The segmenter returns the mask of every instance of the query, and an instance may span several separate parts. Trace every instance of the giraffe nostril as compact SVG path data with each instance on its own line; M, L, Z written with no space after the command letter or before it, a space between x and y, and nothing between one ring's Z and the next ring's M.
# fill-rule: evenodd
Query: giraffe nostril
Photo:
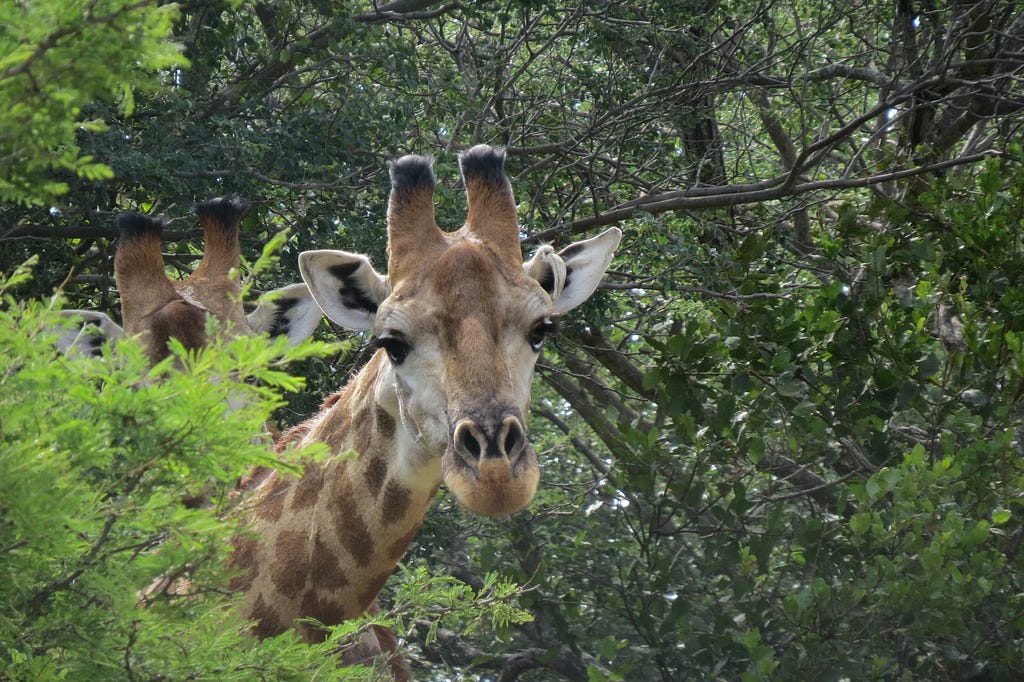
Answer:
M511 459L515 459L525 448L526 440L525 433L520 420L514 417L506 417L504 423L503 454Z
M514 450L518 441L518 439L513 429L506 434L504 445L504 449L506 454Z
M483 453L482 434L479 434L475 425L471 420L463 420L457 427L454 436L455 447L467 459L478 461Z

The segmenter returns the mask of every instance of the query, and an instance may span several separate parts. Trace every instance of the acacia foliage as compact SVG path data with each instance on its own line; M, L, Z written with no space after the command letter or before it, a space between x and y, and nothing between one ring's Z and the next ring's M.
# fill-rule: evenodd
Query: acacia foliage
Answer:
M169 37L177 14L174 5L126 0L98 0L87 3L65 0L44 2L3 3L0 10L0 201L35 205L52 200L68 191L68 183L53 172L58 171L87 180L112 179L110 166L80 149L75 138L80 131L98 132L106 127L103 119L88 116L82 110L97 99L115 103L121 115L132 115L135 92L158 87L157 70L188 64Z
M324 344L307 342L290 349L284 339L243 338L188 354L178 343L169 357L152 368L138 343L107 345L99 358L56 354L57 335L72 322L42 301L16 301L10 289L30 275L21 268L10 278L0 278L0 344L5 350L0 361L0 511L0 678L13 681L73 679L381 680L383 671L365 666L338 670L336 652L371 624L395 627L412 618L429 628L504 629L531 617L514 603L522 589L495 572L483 576L478 589L422 570L406 572L389 611L329 629L324 642L310 647L291 634L263 641L254 638L226 588L230 576L225 569L233 538L244 531L245 499L234 495L237 476L255 466L274 466L298 475L301 466L272 458L263 426L285 391L298 390L304 381L280 370L284 365L325 351ZM323 453L314 447L296 455L314 459Z
M289 641L261 650L245 634L245 624L227 609L222 598L223 564L236 521L219 520L212 509L186 508L181 499L208 491L216 507L229 510L227 494L239 468L270 460L265 446L253 438L277 400L268 389L230 382L230 375L255 378L294 388L302 382L270 369L271 348L242 342L223 352L186 357L182 350L151 371L138 344L122 344L115 357L109 346L102 358L55 357L56 335L64 321L40 302L18 303L9 294L16 281L0 281L6 310L0 315L0 335L5 350L0 371L0 463L4 471L0 509L0 604L0 670L8 680L186 678L195 676L252 679L275 667L287 678L318 668L301 656L288 657ZM144 588L162 575L173 581L188 576L197 597L172 603L157 599L149 609L137 604ZM248 401L248 409L228 413L228 397ZM176 359L185 365L185 371L172 371Z
M453 152L479 142L506 145L526 242L562 242L600 225L619 224L627 235L604 290L569 322L542 364L530 431L544 458L544 487L531 511L499 524L466 518L444 497L406 560L475 586L489 570L531 586L518 600L534 619L507 632L466 635L408 620L404 630L420 676L496 679L1013 679L1021 676L1021 325L1021 62L1024 15L1015 2L823 3L648 1L605 3L400 1L384 5L286 0L233 7L225 3L183 2L174 33L192 67L164 73L165 88L136 94L131 113L97 100L82 115L107 121L106 131L82 134L76 144L114 169L114 178L69 182L64 198L47 210L0 204L0 259L11 265L39 252L37 291L60 285L77 307L117 308L110 267L111 213L131 207L177 214L192 201L233 190L255 201L243 244L249 258L280 225L293 228L281 258L281 283L294 282L297 251L335 246L383 257L388 160L408 150L436 155L439 223L452 228L463 216ZM351 360L332 356L303 366L311 388L278 417L295 422L346 376ZM193 226L175 221L168 247L182 272L194 264Z

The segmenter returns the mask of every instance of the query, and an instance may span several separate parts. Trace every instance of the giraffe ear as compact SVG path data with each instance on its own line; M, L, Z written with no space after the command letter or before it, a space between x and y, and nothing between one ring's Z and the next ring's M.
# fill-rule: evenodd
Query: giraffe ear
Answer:
M390 294L390 286L386 277L376 272L366 256L331 250L305 251L299 255L299 270L314 299L329 319L341 326L351 329L363 331L372 330L378 306Z
M539 282L552 298L552 315L562 314L580 305L593 293L609 265L621 238L621 229L611 228L595 237L571 244L556 254L550 246L542 246L531 259L523 264L524 272Z
M108 316L103 313L84 310L62 310L60 313L62 317L74 320L63 327L57 341L58 350L65 355L75 352L85 356L98 356L103 343L123 337L123 329Z
M311 336L320 321L322 313L320 308L314 300L306 283L297 283L269 292L260 298L256 309L247 316L248 325L254 334L266 333L273 337L284 335L288 337L290 345L294 345Z

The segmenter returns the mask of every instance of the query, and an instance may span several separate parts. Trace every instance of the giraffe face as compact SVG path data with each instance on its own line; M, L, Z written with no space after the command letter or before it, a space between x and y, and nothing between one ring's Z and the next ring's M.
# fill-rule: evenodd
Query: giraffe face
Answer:
M433 211L433 176L429 159L405 156L391 167L392 190L388 214L389 238L389 275L379 275L364 256L335 251L304 252L298 262L305 281L326 315L340 325L375 332L378 353L387 356L387 366L378 379L377 403L394 417L413 443L397 466L422 473L437 467L452 493L469 511L494 517L520 511L532 500L539 478L539 464L528 442L525 418L530 399L530 383L544 337L554 329L550 316L569 311L592 294L610 261L621 234L615 227L590 241L577 243L558 253L545 245L527 264L522 261L516 207L504 172L504 152L480 145L459 158L470 208L466 223L459 231L444 233L435 225Z
M388 359L388 378L382 384L392 387L397 422L410 426L433 458L441 452L441 472L446 485L467 509L485 515L504 515L522 509L532 500L539 478L539 465L527 439L526 414L529 407L531 378L546 334L553 330L550 297L536 281L517 269L504 266L492 253L471 239L455 238L447 249L422 265L418 278L401 283L381 305L375 321L376 343Z

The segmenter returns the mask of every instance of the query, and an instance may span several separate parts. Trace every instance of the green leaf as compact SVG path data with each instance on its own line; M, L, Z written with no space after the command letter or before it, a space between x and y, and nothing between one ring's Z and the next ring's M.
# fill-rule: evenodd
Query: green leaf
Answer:
M849 522L850 528L855 534L863 534L870 530L872 522L872 517L871 513L860 512L852 515Z
M989 522L985 520L979 520L974 526L967 530L963 537L963 542L965 546L972 547L983 544L988 538L990 530Z
M802 395L804 391L804 386L796 380L791 372L787 372L780 375L776 381L776 388L781 395L788 397L794 397Z

